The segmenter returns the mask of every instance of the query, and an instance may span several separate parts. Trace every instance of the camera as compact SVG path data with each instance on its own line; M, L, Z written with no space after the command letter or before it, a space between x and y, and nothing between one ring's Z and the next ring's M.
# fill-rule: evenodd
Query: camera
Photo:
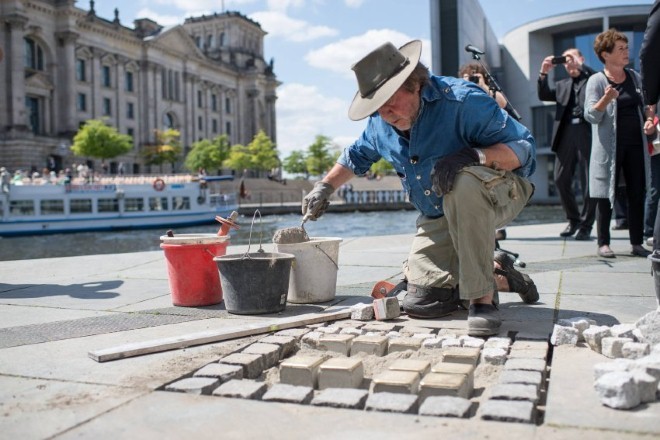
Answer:
M565 56L558 56L552 58L551 63L556 65L557 64L565 64L567 61L567 57Z
M480 81L480 77L477 75L470 75L469 77L469 81L478 84Z

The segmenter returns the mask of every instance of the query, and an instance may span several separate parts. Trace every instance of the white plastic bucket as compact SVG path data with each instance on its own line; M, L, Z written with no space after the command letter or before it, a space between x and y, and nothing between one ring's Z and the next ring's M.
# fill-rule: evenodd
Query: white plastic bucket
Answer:
M294 254L296 258L292 266L287 301L293 303L318 303L330 301L335 298L338 267L339 244L343 239L335 237L313 237L307 242L284 244L276 244L277 252Z

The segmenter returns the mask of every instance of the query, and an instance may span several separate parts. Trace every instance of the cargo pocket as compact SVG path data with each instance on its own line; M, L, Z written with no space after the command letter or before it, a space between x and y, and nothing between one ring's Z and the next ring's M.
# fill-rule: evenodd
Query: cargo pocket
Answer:
M480 180L487 191L493 205L503 207L510 203L511 200L519 197L517 184L515 180L507 176L507 171L503 170L496 170L491 168L480 166L474 166L472 167L464 168L464 171L473 175Z

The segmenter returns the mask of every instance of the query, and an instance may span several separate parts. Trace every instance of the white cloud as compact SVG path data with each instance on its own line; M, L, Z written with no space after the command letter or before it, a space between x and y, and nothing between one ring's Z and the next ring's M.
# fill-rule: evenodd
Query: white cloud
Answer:
M263 11L250 14L250 17L261 24L262 28L272 37L278 37L295 42L300 42L309 41L317 38L334 36L339 33L336 29L325 26L314 26L304 21L300 20L294 19L281 12L275 11Z
M304 6L306 0L267 0L268 9L272 11L277 11L284 12L290 7L299 7Z
M181 24L184 22L184 17L182 16L162 15L155 12L148 8L144 8L139 10L136 14L136 18L148 18L155 21L159 24L163 26L171 26Z
M359 134L363 125L352 123L347 116L348 103L341 99L322 95L317 87L292 83L278 87L277 114L277 144L282 158L286 157L294 150L305 151L314 141L317 135L325 135L331 137L339 145L343 147L351 143Z
M398 47L414 39L414 38L395 30L387 29L380 29L378 30L370 30L363 34L358 36L352 37L329 44L319 49L308 52L304 59L312 66L320 69L329 70L350 77L354 76L350 69L352 65L381 44L389 41ZM430 66L431 54L431 46L429 40L423 40L423 45L421 61L428 66Z
M347 7L356 9L360 7L363 4L364 0L344 0L344 4L345 3Z

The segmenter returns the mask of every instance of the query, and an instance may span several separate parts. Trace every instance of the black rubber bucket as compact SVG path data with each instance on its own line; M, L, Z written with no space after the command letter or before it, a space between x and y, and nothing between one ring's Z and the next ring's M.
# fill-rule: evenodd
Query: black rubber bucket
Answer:
M253 253L228 255L213 258L219 269L225 307L229 313L245 315L275 313L283 311L286 306L291 268L295 258L293 254L257 252Z

